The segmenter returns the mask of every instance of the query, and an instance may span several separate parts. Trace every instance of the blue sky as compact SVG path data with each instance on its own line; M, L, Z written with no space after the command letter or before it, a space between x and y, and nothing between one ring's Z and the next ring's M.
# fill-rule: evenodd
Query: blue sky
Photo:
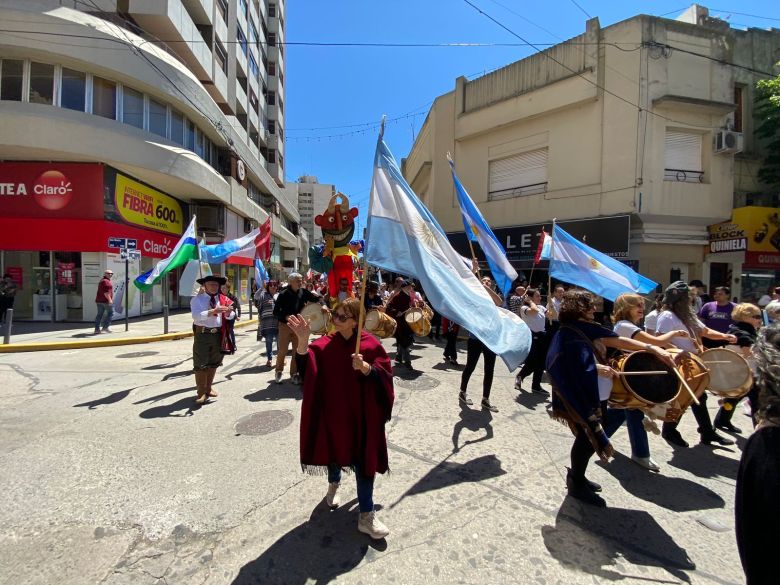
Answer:
M453 89L457 76L473 78L534 53L534 48L523 46L464 47L371 47L288 45L286 50L285 99L286 180L293 181L303 174L316 175L321 183L332 183L360 208L359 226L364 226L379 119L385 113L389 118L384 137L398 161L406 156L434 98ZM514 43L521 42L461 0L288 0L286 22L288 43ZM503 0L468 0L531 43L556 43L584 32L587 14L599 17L602 28L642 12L674 18L688 6L679 0L621 2L582 0L552 0L545 2ZM780 27L780 12L775 1L740 2L719 0L710 10L711 15L726 18L736 27ZM761 19L747 14L772 18Z

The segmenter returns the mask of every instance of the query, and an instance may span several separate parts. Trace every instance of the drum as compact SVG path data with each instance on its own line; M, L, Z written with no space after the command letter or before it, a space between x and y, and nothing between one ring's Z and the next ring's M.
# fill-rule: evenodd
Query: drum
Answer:
M706 350L699 356L709 370L710 378L708 389L716 395L727 398L740 398L748 393L753 383L753 378L749 364L742 356L726 348L716 348Z
M428 320L432 321L434 315L434 311L433 310L429 305L425 304L422 308L423 312Z
M421 337L425 337L430 333L431 327L430 321L426 316L423 310L418 308L411 308L406 311L404 315L405 320L414 334Z
M648 351L637 351L630 354L624 354L611 362L611 367L620 372L636 372L665 371L667 374L620 376L613 379L612 390L608 402L611 407L619 408L640 409L662 403L670 402L676 398L680 390L681 385L672 368L664 363L655 355Z
M369 331L380 338L386 338L391 337L394 335L396 328L396 321L391 317L385 313L376 309L372 309L367 312L365 319L365 329Z
M301 314L309 324L312 334L322 335L328 333L331 328L332 320L330 313L323 313L320 304L308 304L301 310Z
M709 373L705 364L696 355L689 354L678 363L677 370L688 385L697 399L703 395L709 382ZM642 410L650 417L670 422L678 421L687 408L693 403L693 399L688 391L681 385L679 393L671 402L658 404ZM671 347L668 352L675 355L682 351Z

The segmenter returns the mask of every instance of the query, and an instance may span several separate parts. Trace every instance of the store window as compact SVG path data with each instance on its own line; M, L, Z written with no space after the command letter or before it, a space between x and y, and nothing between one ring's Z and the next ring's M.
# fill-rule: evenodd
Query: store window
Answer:
M143 129L144 115L144 97L142 93L124 86L123 91L123 110L122 119L124 123Z
M149 131L164 138L167 137L167 106L164 104L150 98L149 103Z
M172 110L171 115L171 140L179 145L184 146L184 130L185 120L182 114L176 110Z
M54 66L49 64L32 62L30 69L30 85L29 102L53 105L54 87Z
M12 60L4 59L0 64L2 68L0 82L0 99L4 100L21 101L23 90L23 80L24 62L21 60Z
M62 77L60 101L62 107L78 111L85 111L86 101L86 74L84 73L63 67L62 72Z
M116 119L116 96L117 88L115 83L99 77L93 77L92 113L110 119Z

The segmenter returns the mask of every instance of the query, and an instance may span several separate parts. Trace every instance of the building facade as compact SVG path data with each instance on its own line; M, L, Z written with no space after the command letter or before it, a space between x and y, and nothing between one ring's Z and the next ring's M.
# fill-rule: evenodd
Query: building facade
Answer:
M468 252L446 154L452 152L460 179L507 249L508 256L519 271L529 271L541 229L550 230L553 218L563 223L563 227L665 286L669 281L700 279L715 285L730 284L738 297L744 279L762 272L764 280L777 280L780 260L754 267L744 257L709 254L708 226L730 220L734 206L778 207L777 194L768 192L754 180L764 152L753 136L752 104L755 81L780 72L780 30L735 30L723 21L709 17L706 9L695 5L676 20L641 15L602 29L595 18L588 21L584 34L476 79L457 78L454 90L436 99L402 168L405 176L463 254Z
M240 237L273 215L273 250L271 269L283 277L290 250L296 257L302 245L297 202L284 196L284 0L175 0L143 1L0 0L0 104L0 269L18 281L15 315L22 319L92 320L97 283L105 268L112 268L122 289L126 264L108 238L128 238L142 256L129 262L129 280L166 257L193 215L197 216L197 233L209 243ZM161 311L162 305L187 306L189 297L178 290L178 274L143 295L130 286L128 297L116 306L120 317L126 309L132 315ZM249 286L252 267L223 265L213 269L231 276L242 297Z
M316 176L301 176L296 183L287 183L285 189L293 199L297 197L301 226L307 230L312 245L324 242L321 230L314 222L314 218L326 209L332 196L336 194L335 185L319 183Z

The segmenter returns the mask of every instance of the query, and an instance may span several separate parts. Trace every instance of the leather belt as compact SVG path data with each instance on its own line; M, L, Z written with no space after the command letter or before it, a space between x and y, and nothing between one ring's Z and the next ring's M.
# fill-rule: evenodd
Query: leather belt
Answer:
M210 328L202 326L196 326L196 332L201 333L206 333L213 334L218 333L220 332L220 328Z

